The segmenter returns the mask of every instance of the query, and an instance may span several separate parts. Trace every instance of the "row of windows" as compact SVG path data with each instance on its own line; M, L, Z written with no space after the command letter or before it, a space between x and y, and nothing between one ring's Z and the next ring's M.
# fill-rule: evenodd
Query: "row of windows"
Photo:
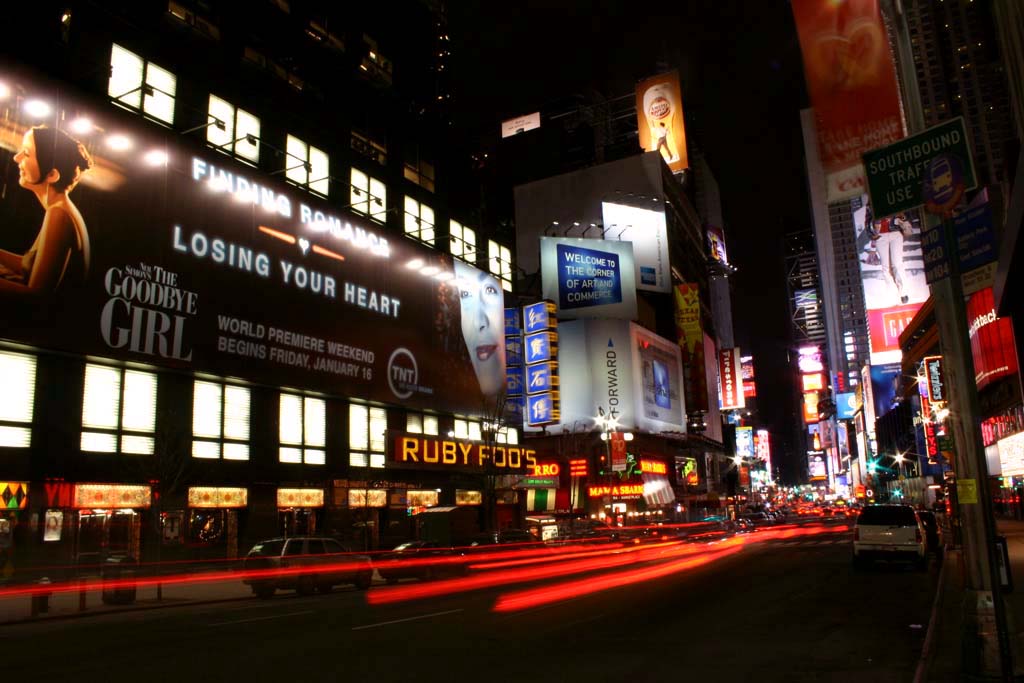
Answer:
M173 125L176 82L174 74L117 45L112 46L108 94L115 103L169 125ZM255 165L260 159L260 118L211 93L208 106L207 142L217 150ZM285 176L288 181L319 196L328 197L330 192L330 159L326 152L289 133L285 145ZM387 187L385 183L354 167L350 171L349 209L382 224L387 221ZM406 236L436 248L434 209L410 196L404 196L404 229ZM454 257L475 265L477 261L476 235L473 229L451 220L449 250ZM511 250L491 240L488 246L488 271L501 280L503 289L511 292ZM405 163L404 177L432 192L434 188L434 166L424 161ZM374 157L386 158L386 150L378 144L354 132L353 143L360 142L360 150L373 152Z
M82 452L154 455L158 376L154 373L88 363L85 367L80 444ZM251 394L247 387L196 379L194 383L191 456L195 458L246 461L250 458ZM320 466L326 464L326 400L283 391L279 395L279 462ZM22 448L30 446L36 376L36 357L25 354L0 351L0 381L6 389L0 395L0 446ZM388 419L386 409L351 403L349 407L349 466L384 468ZM439 422L437 416L411 413L406 418L406 432L438 436ZM451 435L457 438L482 440L483 425L480 421L455 418ZM519 443L516 429L500 429L495 438L498 443Z

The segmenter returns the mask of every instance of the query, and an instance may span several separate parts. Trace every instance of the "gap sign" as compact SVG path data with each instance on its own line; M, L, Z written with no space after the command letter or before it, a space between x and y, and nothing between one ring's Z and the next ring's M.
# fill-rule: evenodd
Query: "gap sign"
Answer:
M962 116L949 121L887 146L869 151L863 155L871 204L875 218L885 217L923 205L925 201L923 186L927 180L934 191L942 190L946 184L954 181L943 164L931 165L932 160L943 155L957 158L962 166L963 191L974 189L978 185ZM929 172L936 173L936 177L927 177Z

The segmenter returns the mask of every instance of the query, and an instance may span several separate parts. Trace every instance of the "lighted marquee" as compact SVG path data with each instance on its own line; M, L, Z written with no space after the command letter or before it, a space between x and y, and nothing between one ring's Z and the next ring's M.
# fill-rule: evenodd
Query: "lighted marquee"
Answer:
M387 506L387 491L383 489L373 489L351 488L348 491L348 506L351 508L382 508Z
M325 498L323 489L279 488L277 491L277 507L282 508L302 508L323 507Z
M536 451L529 448L507 444L489 444L464 440L448 439L420 435L400 434L392 440L392 462L397 465L438 468L458 468L472 470L495 470L509 472L523 471L536 466Z
M190 508L234 508L247 507L247 489L242 487L188 487L188 504Z
M149 508L151 503L151 490L149 486L139 485L99 484L77 484L74 488L74 496L73 507L78 508Z
M406 495L408 507L432 507L438 505L439 501L439 492L435 490L408 490Z

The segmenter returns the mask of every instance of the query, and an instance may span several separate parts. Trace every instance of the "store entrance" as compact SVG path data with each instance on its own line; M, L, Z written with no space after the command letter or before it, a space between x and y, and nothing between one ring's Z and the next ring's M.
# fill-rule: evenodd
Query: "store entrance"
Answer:
M130 558L138 558L141 527L141 516L136 511L128 509L109 510L93 509L78 511L76 542L76 555L79 564L99 563L110 557Z
M320 529L320 510L312 508L281 508L279 512L279 532L284 536L316 535Z

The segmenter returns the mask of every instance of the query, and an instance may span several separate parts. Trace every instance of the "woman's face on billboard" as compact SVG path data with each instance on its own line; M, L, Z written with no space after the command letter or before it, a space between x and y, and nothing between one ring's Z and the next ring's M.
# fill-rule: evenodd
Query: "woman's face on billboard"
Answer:
M495 278L466 264L456 261L455 266L461 314L461 325L464 339L482 392L486 395L497 394L505 383L504 360L502 356L504 327L503 308L504 303L502 289Z
M14 157L14 161L17 165L19 170L19 184L23 187L27 188L38 183L42 180L37 158L33 132L30 128L24 135L21 146Z

